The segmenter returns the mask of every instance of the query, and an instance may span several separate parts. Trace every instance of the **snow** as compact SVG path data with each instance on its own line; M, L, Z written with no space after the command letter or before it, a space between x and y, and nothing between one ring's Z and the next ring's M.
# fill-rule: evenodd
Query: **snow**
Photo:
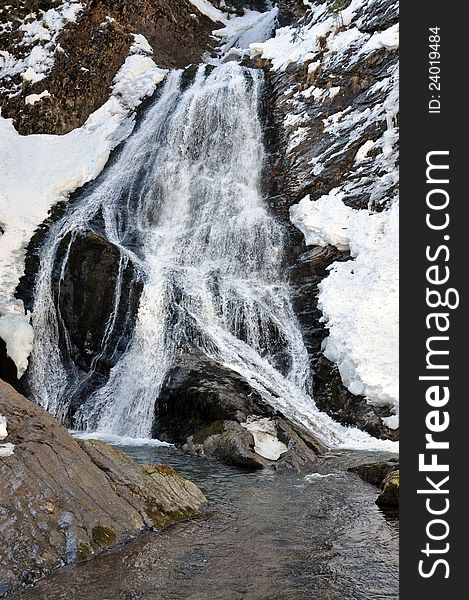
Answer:
M69 194L97 176L103 169L112 150L131 133L134 123L132 112L146 96L152 94L167 72L159 68L150 57L141 55L130 55L115 77L112 93L108 101L90 116L83 126L65 135L40 135L20 136L16 131L11 120L0 117L0 177L2 184L0 199L0 335L4 338L8 348L8 354L16 363L20 377L27 365L32 329L21 302L14 298L14 292L23 273L26 248L36 228L47 218L50 208L60 200L67 198ZM19 327L15 333L15 324Z
M136 53L153 54L153 49L144 35L140 34L133 34L134 42L131 47L131 52Z
M251 57L259 57L271 61L273 70L283 71L292 63L300 63L315 61L313 69L316 70L319 60L324 65L338 64L342 61L354 61L381 48L396 50L399 44L399 28L396 24L382 32L377 32L372 35L360 29L363 17L370 12L370 7L377 4L377 0L353 0L348 7L338 13L333 12L327 3L309 3L310 9L308 16L299 27L288 26L277 29L275 37L265 41L257 40L250 44Z
M1 444L0 447L0 458L6 458L13 455L15 446L14 445L10 443L5 443L7 444Z
M46 90L45 90L39 94L31 94L25 97L25 104L29 105L33 105L44 98L51 97L50 93Z
M197 8L200 13L206 16L215 22L220 22L224 23L227 22L227 15L218 9L213 6L209 0L189 0L192 5Z
M23 375L27 368L28 364L28 358L32 350L33 342L33 330L30 324L30 317L23 314L8 313L0 317L0 336L5 342L8 356L13 360L17 368L17 373L18 379Z
M270 38L274 30L278 15L278 8L276 7L268 11L263 13L257 11L245 10L245 14L231 19L225 22L224 28L213 31L213 35L221 40L220 54L224 55L234 48L245 50L247 54L251 45L264 41Z
M0 441L2 441L8 436L7 427L7 421L5 417L1 415L0 416Z
M338 366L343 382L353 394L365 396L371 405L391 407L397 418L399 408L398 327L398 283L399 279L398 262L398 202L394 203L389 210L378 212L351 209L343 203L344 194L336 189L314 202L307 196L290 211L292 222L304 233L307 244L321 246L333 245L341 250L350 250L352 260L334 263L330 268L330 275L320 283L318 304L329 332L323 347L324 355ZM398 423L394 418L389 423L394 426Z
M269 418L261 418L251 417L244 423L240 423L243 427L252 433L255 443L254 449L257 454L269 460L275 461L279 459L281 455L288 451L288 447L277 438L277 433L275 425Z
M355 163L360 163L364 161L368 157L368 153L375 147L375 143L371 140L367 140L359 149L355 157Z
M0 458L6 458L12 455L14 451L15 446L9 442L5 444L0 444ZM7 425L7 420L4 416L0 415L0 441L2 441L8 436Z

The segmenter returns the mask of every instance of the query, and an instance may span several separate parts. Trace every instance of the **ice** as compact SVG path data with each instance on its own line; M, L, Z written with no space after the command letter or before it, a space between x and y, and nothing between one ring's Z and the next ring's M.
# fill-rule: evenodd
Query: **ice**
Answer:
M263 42L270 38L274 30L278 14L278 8L276 7L269 11L262 13L256 11L246 10L243 16L236 17L226 22L224 28L213 31L213 35L223 41L220 50L222 55L234 48L248 51L251 44Z

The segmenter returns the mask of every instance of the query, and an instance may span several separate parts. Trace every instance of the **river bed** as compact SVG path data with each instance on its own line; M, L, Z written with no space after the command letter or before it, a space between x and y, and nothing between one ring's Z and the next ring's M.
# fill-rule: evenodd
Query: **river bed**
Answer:
M396 513L384 513L375 504L377 489L346 470L350 466L376 459L376 453L338 452L328 455L318 468L319 473L307 475L250 472L184 455L174 448L130 447L125 449L137 462L168 463L201 487L210 502L206 516L200 519L178 524L158 533L149 533L136 541L81 565L65 568L19 596L23 600L275 600L373 600L398 598L398 540L399 524Z

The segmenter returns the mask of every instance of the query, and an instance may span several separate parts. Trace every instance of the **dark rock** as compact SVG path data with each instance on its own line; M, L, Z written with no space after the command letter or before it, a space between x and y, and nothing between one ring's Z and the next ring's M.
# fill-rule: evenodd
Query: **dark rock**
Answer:
M389 474L384 482L383 489L376 501L377 505L384 508L397 508L399 505L399 470L394 470Z
M12 456L0 458L0 478L2 482L2 500L0 510L0 529L3 533L0 548L0 589L3 593L15 591L42 578L61 566L89 558L116 544L126 542L149 528L160 528L180 520L195 517L206 500L198 487L182 478L171 467L146 465L140 467L120 450L99 441L76 441L47 413L18 394L7 384L0 382L0 413L7 418L8 434L6 441L16 445Z
M322 355L316 363L315 372L314 398L319 409L327 413L337 421L347 426L355 426L367 432L376 437L395 441L399 439L399 432L388 428L383 423L381 417L389 416L387 411L368 405L362 397L354 395L344 387L338 368Z
M3 339L0 338L0 379L2 379L11 385L18 389L19 383L17 377L17 369L15 364L13 360L9 357L7 353L6 344Z
M399 460L397 459L390 459L385 462L380 462L361 465L356 466L349 469L350 471L355 473L361 477L364 480L376 486L381 488L388 475L399 467Z
M98 234L90 231L76 235L71 244L70 235L64 239L58 252L55 274L55 294L57 306L72 345L71 357L78 366L85 371L89 370L94 357L101 352L103 339L115 305L118 306L114 328L118 333L119 343L112 346L113 360L108 354L101 357L100 362L108 368L113 366L126 347L136 319L141 292L143 286L131 261L123 259L119 249ZM121 296L116 303L116 295L121 259L125 261L122 266L122 283ZM70 245L69 252L65 268L62 273L64 254Z
M182 444L191 436L220 421L246 420L249 415L272 416L276 413L249 385L241 376L206 358L193 354L184 356L180 361L179 365L172 369L166 379L155 407L155 421L152 435L159 439L173 443Z
M155 422L153 432L154 437L177 444L186 452L220 460L225 463L255 469L264 468L301 470L310 467L316 460L317 455L325 450L324 446L311 434L302 428L287 422L280 413L273 410L249 385L241 376L205 358L193 354L185 356L167 378L156 404ZM277 460L270 460L256 453L254 435L241 426L251 418L267 418L274 428L277 439L286 446L286 452Z

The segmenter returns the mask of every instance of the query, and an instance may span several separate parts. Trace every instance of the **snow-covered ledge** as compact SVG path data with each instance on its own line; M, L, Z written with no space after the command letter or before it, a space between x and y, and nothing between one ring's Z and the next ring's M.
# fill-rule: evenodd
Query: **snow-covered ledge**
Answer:
M129 55L114 79L112 91L108 101L90 116L83 126L65 135L36 135L22 136L17 133L11 119L0 118L0 178L2 185L0 196L0 336L6 343L8 356L16 363L18 378L26 371L33 342L33 330L30 323L30 315L26 315L22 302L15 299L14 294L23 272L27 245L38 226L45 221L51 208L59 201L65 199L75 190L98 176L108 161L111 151L132 132L135 122L134 111L144 98L152 94L168 72L156 66L149 54L153 51L144 36L136 35Z

